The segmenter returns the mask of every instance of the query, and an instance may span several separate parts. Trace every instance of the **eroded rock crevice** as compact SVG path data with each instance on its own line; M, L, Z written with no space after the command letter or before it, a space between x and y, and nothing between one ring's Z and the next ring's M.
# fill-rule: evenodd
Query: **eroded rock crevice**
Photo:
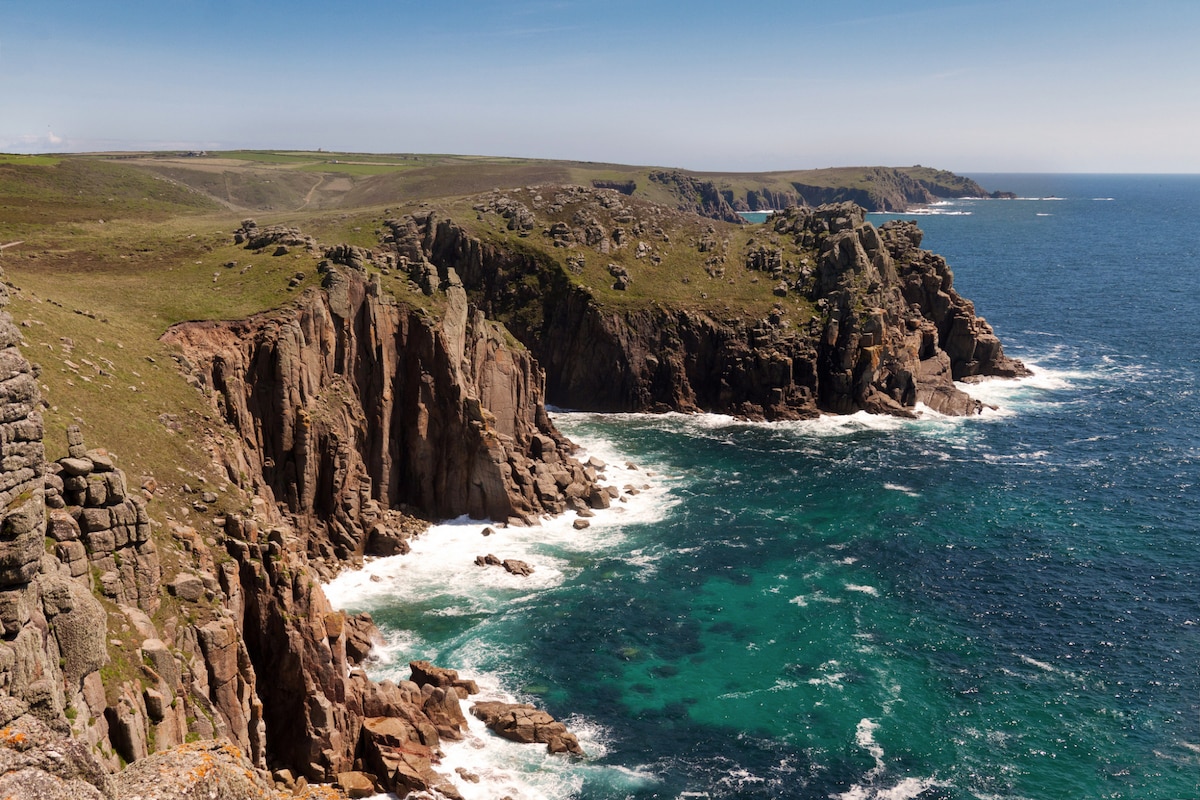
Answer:
M434 518L469 516L529 525L542 515L581 506L596 477L572 457L573 446L557 433L544 410L542 373L530 354L471 304L453 269L439 278L439 319L424 310L402 306L373 290L371 280L357 270L328 265L322 290L311 290L285 310L233 323L191 323L174 327L164 338L179 346L215 406L239 437L229 456L231 477L245 488L278 502L304 534L311 554L338 561L353 560L402 536L395 509L415 509Z

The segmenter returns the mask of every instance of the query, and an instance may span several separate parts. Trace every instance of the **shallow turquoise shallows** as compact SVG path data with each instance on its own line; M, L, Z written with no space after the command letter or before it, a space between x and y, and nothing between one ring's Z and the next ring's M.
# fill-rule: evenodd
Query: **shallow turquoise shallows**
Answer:
M459 784L467 798L1002 798L1194 798L1200 790L1200 177L979 175L981 185L1022 195L1020 200L955 200L920 216L926 246L949 259L959 289L993 325L1009 351L1035 368L1034 378L967 388L998 409L975 419L842 417L769 426L712 416L555 414L561 429L609 464L609 480L638 490L579 532L563 519L534 530L503 529L485 538L477 521L437 526L405 557L378 561L328 587L334 602L373 612L390 637L376 676L406 678L408 660L421 657L479 676L485 693L535 702L579 731L590 758L575 762L493 739L476 728L469 743L448 746L444 769L462 766L484 780ZM488 552L533 563L529 579L471 563Z

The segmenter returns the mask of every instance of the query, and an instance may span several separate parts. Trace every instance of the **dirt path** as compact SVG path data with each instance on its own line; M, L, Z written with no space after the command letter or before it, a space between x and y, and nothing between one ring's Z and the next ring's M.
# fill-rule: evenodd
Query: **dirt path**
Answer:
M310 188L306 195L303 203L294 210L298 211L303 210L309 206L316 192L325 182L328 176L321 174L318 181Z

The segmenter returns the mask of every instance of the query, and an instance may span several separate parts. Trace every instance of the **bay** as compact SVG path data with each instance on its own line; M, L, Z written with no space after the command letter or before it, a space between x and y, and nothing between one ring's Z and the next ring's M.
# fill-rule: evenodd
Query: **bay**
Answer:
M948 258L959 289L994 326L1009 352L1035 367L1034 378L968 388L998 408L976 419L832 417L806 423L754 424L716 416L555 414L564 432L610 464L609 481L637 490L578 533L566 519L480 538L481 522L460 521L434 527L409 556L381 560L328 586L335 604L372 611L390 636L375 676L403 679L409 659L424 658L474 674L492 695L536 702L580 732L590 758L573 762L474 732L474 743L447 748L447 765L464 765L484 780L459 784L467 798L733 798L1180 798L1200 795L1200 594L1198 502L1200 419L1196 388L1200 326L1200 176L971 175L989 189L1012 190L1025 200L949 200L919 217L927 247ZM484 551L535 564L529 581L471 564Z

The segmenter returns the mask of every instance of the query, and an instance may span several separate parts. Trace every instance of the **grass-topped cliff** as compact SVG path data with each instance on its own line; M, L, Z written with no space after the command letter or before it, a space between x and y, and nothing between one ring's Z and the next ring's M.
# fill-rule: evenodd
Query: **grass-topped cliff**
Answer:
M256 784L242 793L207 784L202 790L236 798L304 790L298 777L402 794L448 786L435 770L438 741L461 736L464 686L442 672L413 677L431 686L375 684L357 666L369 651L373 624L329 608L318 579L369 554L404 552L418 516L476 516L522 526L550 513L575 512L578 528L621 492L603 485L603 464L578 462L545 411L545 402L601 410L711 410L773 420L860 410L908 415L920 404L955 415L980 409L952 381L1021 373L969 302L956 294L946 262L923 249L915 223L868 224L862 208L844 200L884 188L881 205L979 189L945 172L877 169L731 176L605 165L444 156L377 156L313 153L229 153L208 155L0 157L0 325L9 377L0 383L4 489L11 497L0 531L0 725L22 725L46 740L30 753L62 747L67 728L90 773L77 779L116 799L153 780L182 797L206 774L158 767L154 750L226 764L214 774ZM791 205L766 224L745 224L734 208ZM197 742L210 737L238 744L242 752ZM547 745L571 751L562 730ZM110 787L105 773L133 762Z
M475 298L517 327L540 324L540 298L552 283L584 289L597 305L624 312L669 307L732 324L749 324L776 316L798 334L818 313L809 291L776 291L814 269L818 253L769 225L743 225L688 213L705 210L701 189L707 184L744 207L763 206L772 191L797 201L797 186L821 188L823 199L863 196L878 187L917 186L937 195L978 194L984 190L968 180L929 168L854 168L733 175L601 164L440 155L384 155L245 151L197 155L151 153L73 156L6 156L0 159L0 245L21 241L0 251L14 294L13 315L21 322L33 359L42 363L52 409L47 415L51 451L62 441L57 434L78 418L116 448L124 438L139 444L128 453L132 470L161 474L165 465L199 464L193 450L158 420L195 414L197 427L207 424L193 389L182 382L170 353L157 340L171 324L190 319L237 319L287 303L307 287L317 286L321 247L343 243L378 251L391 233L385 221L432 209L487 245L527 256L534 268L507 287L508 297ZM247 251L230 237L250 210L262 224L294 225L321 244L317 249L292 248L287 255ZM381 284L400 301L422 307L437 301L416 289L404 270L391 270ZM577 185L589 189L563 205L556 189L524 189L529 186ZM527 229L496 205L519 204L529 216Z

